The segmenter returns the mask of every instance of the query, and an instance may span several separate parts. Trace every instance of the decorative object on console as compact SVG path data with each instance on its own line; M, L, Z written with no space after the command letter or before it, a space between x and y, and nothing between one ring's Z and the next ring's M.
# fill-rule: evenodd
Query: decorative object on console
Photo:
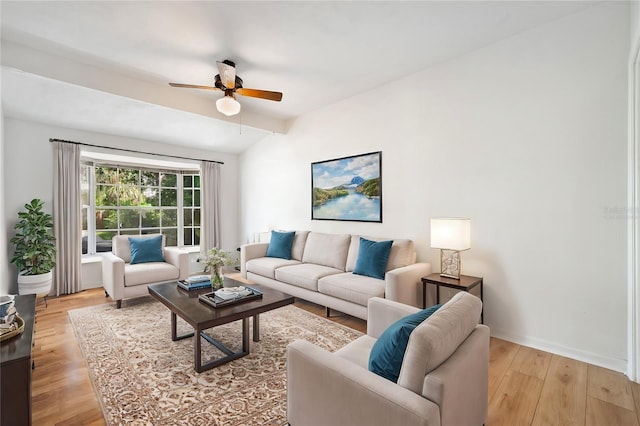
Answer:
M18 279L18 294L37 294L44 295L46 304L46 295L50 292L53 276L52 270L56 265L56 252L55 239L53 235L53 223L51 215L42 211L44 203L39 199L35 199L24 205L26 210L18 213L19 220L15 227L17 234L9 241L15 245L14 257L10 261L17 266L19 272Z
M332 220L374 222L382 222L381 151L318 162L311 163L312 181L312 220Z
M198 262L202 262L205 266L204 272L211 272L211 284L213 289L215 290L223 287L223 281L224 277L223 272L223 267L232 265L237 261L230 253L215 247L211 249L203 256L198 257Z
M471 249L470 236L470 219L466 218L432 218L430 222L431 234L431 248L441 249L441 276L450 278L459 279L461 266L460 255L460 251Z

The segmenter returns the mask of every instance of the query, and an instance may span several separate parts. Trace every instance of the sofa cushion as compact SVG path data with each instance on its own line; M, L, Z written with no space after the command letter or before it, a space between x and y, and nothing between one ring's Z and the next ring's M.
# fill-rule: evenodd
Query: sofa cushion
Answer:
M478 324L482 307L480 299L466 292L461 291L456 294L426 321L419 325L410 336L397 383L401 386L421 394L423 387L425 375L432 371L449 358L458 347L469 335Z
M387 271L414 264L416 260L415 250L413 241L408 239L398 239L393 241L386 268ZM351 272L354 270L358 256L361 236L353 235L350 242L346 266L346 271ZM388 240L388 238L371 237L367 236L363 236L361 237L371 241L381 241Z
M124 283L125 287L129 287L143 284L147 284L161 282L166 282L179 279L179 269L171 264L164 262L148 262L150 263L129 264L125 264Z
M384 279L389 254L393 241L387 241L375 242L362 238L361 238L358 258L353 273L355 274L368 276L373 278Z
M305 263L316 264L338 269L344 272L351 236L347 234L327 234L310 232L307 237L302 260Z
M246 262L246 271L269 278L275 279L275 270L282 267L299 264L301 262L294 260L289 260L278 258L263 257L261 258L252 259Z
M298 265L286 266L276 269L275 274L275 279L281 282L314 291L318 291L318 280L327 276L341 273L343 271L330 267L309 263L302 263Z
M122 259L126 263L130 263L131 259L131 255L129 242L128 238L132 235L117 235L112 238L112 250L114 254ZM153 238L162 235L162 248L164 249L166 242L166 237L162 234L147 234L143 235L135 235L134 238Z
M289 260L291 259L291 251L295 235L295 231L288 232L284 232L272 231L270 240L266 255L268 257L274 257Z
M131 252L131 264L135 264L153 262L164 262L164 259L162 247L162 235L158 235L150 238L138 238L130 237L128 238Z
M372 347L370 354L368 367L370 371L396 383L397 382L410 335L414 331L416 327L422 323L441 307L439 304L404 317L390 325L380 336Z
M339 273L341 274L331 275L323 278L318 281L318 292L367 307L369 298L376 296L384 299L385 289L385 281L361 275L355 275L351 273Z
M291 258L295 260L301 261L303 256L306 241L309 231L295 231L295 236L293 242L291 253Z

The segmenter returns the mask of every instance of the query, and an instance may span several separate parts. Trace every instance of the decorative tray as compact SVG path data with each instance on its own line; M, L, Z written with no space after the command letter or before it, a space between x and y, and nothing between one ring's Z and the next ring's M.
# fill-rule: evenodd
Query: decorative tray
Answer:
M224 299L218 296L213 292L203 294L198 297L200 301L209 305L215 308L223 307L235 304L246 302L252 300L259 299L263 296L261 292L253 288L249 287L244 287L251 292L249 294L241 296L231 299Z
M4 341L20 334L24 331L25 325L25 320L18 315L17 314L11 328L5 329L0 329L0 341Z

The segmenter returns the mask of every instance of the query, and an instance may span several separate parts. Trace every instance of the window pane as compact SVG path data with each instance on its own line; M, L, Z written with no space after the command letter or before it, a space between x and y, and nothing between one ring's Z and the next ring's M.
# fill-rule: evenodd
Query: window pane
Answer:
M200 206L200 191L198 190L194 190L194 201L193 205L196 206Z
M118 233L115 231L101 231L96 233L96 240L99 242L103 242L110 243L112 239Z
M96 183L106 183L113 184L117 183L117 169L112 167L96 166L95 171Z
M121 206L137 206L141 204L144 200L144 196L141 191L139 186L131 184L124 184L119 186L119 201Z
M134 229L136 230L120 230L120 235L140 235L140 230L138 229Z
M132 169L127 169L119 168L119 183L123 184L127 184L138 185L139 183L139 171Z
M193 224L192 211L194 210L185 208L183 211L183 225L186 226L192 226Z
M177 206L177 191L174 189L168 189L162 188L160 192L161 196L161 205L164 206Z
M193 180L192 176L186 175L184 176L183 177L183 187L186 188L191 188L193 185Z
M200 243L200 228L195 228L194 231L194 240L193 245L199 245Z
M162 226L165 227L173 227L177 226L177 209L165 209L161 211L162 222Z
M184 189L183 194L183 204L186 208L187 207L193 206L193 196L192 189Z
M160 209L143 209L142 212L142 227L146 228L149 227L160 227Z
M95 198L97 206L117 206L117 187L110 185L96 185L96 194Z
M184 237L184 245L193 245L192 232L192 228L185 228L183 233Z
M201 224L200 219L200 209L194 209L194 221L193 225L198 226L202 225Z
M141 232L142 235L151 234L155 234L160 233L160 229L158 228L152 228L150 229L142 229Z
M196 188L199 188L200 186L200 177L199 175L195 175L194 178L194 185L192 185Z
M141 185L144 186L159 186L159 172L143 171L141 175Z
M81 175L80 176L80 181L81 201L81 205L89 205L89 174L90 168L85 165L81 165L80 170Z
M96 210L96 229L117 229L118 225L117 215L117 211L113 209L108 209L104 210Z
M144 203L141 205L155 206L159 206L159 188L146 187L143 192L144 196Z
M138 209L133 210L129 209L121 209L120 212L120 228L139 228L140 224L140 213Z
M161 186L166 187L176 187L177 185L177 178L176 174L169 174L161 173L160 180L161 178Z
M82 227L83 235L86 235L86 231L88 230L88 219L87 221L88 209L86 208L82 208L81 211L82 218L81 219L82 223Z
M176 246L177 244L177 229L163 229L162 233L166 236L166 246Z

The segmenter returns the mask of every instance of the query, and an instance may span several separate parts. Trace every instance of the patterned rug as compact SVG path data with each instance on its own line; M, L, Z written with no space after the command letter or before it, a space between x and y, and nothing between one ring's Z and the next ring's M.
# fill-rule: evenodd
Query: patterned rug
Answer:
M250 355L199 374L193 370L193 338L172 342L170 334L170 311L149 296L129 301L126 306L118 310L113 304L103 305L69 311L69 316L88 366L89 373L108 425L286 425L286 345L296 339L304 339L333 352L362 334L291 305L262 314L260 318L260 342L250 342ZM208 333L234 351L241 349L241 321L210 329ZM223 354L203 339L203 360L218 358ZM193 330L179 318L178 334L184 334Z

